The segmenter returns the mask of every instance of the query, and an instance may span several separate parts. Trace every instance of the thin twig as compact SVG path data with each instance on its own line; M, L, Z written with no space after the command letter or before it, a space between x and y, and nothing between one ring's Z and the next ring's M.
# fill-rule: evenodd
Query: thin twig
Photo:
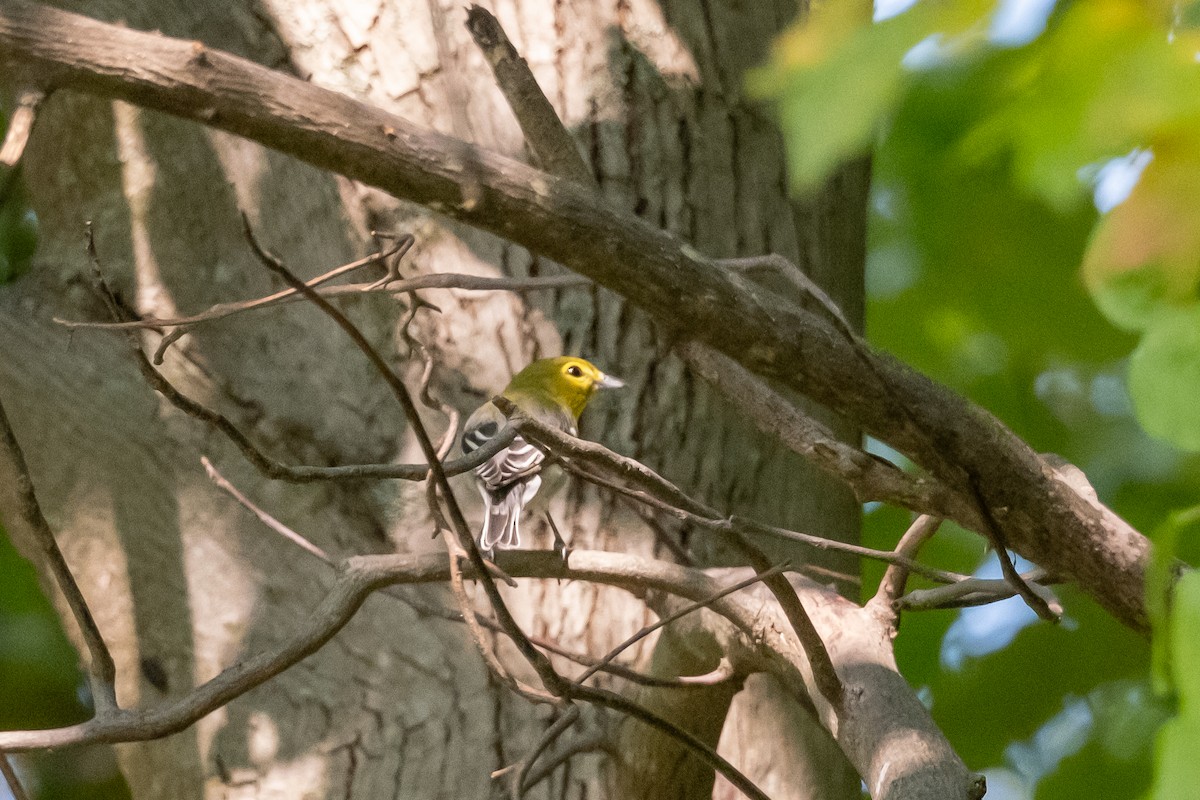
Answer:
M742 581L725 588L709 597L686 606L650 625L645 626L613 648L594 665L575 679L575 683L582 683L599 671L632 645L654 632L696 611L709 606L729 595L783 572L787 565L779 564Z
M179 391L149 361L136 339L131 339L131 348L140 371L150 386L182 412L212 427L227 437L259 472L269 478L295 483L372 479L400 479L414 481L422 480L428 474L428 466L423 464L365 464L324 467L284 464L265 454L230 420L222 414L203 405ZM443 469L447 475L457 475L470 471L509 445L517 432L512 429L505 429L471 454L444 462ZM111 293L105 285L103 289L111 301Z
M17 494L17 512L28 528L44 558L45 565L62 593L78 626L89 656L87 666L88 681L97 713L118 707L115 692L116 671L114 662L87 603L64 558L51 528L42 511L27 464L2 402L0 402L0 448L12 471L11 482Z
M819 285L787 258L776 253L765 255L722 259L715 261L717 265L733 271L746 272L770 269L782 275L796 288L818 302L832 322L840 328L845 336L852 341L858 339L857 335L839 307Z
M769 560L763 551L752 542L750 538L739 532L734 532L732 539L734 545L745 557L751 566L762 574L764 584L775 598L797 637L809 661L815 683L821 694L830 704L836 712L841 713L844 700L844 685L834 666L826 645L794 588L784 574L772 574Z
M490 12L473 3L467 10L466 26L485 57L525 137L526 142L544 169L548 172L574 180L584 185L594 185L594 178L581 156L573 140L534 77L526 62L514 48L499 22Z
M525 784L530 771L539 756L579 719L580 714L579 705L571 704L543 733L536 743L518 762L507 769L498 773L508 772L510 776L510 797L514 800L519 800L525 790ZM497 773L493 773L493 778L498 777Z
M449 564L449 587L458 607L461 620L465 623L469 636L489 671L500 683L516 694L534 702L556 704L558 700L555 696L535 689L520 681L508 671L500 661L494 649L488 645L481 626L473 611L470 599L466 592L461 566L461 558L465 556L454 537L452 531L446 528L443 532Z
M687 689L703 685L698 679L706 676L690 676L671 678L648 675L623 664L609 663L600 668L603 672L638 685L656 688ZM599 659L592 655L569 650L548 639L530 634L529 639L540 649L567 659L583 667L590 667L599 663ZM419 614L460 623L464 622L461 612L424 603L412 597L385 591L385 596L392 596L408 605ZM504 630L495 622L477 612L471 612L480 625L496 633L506 635Z
M38 110L46 95L41 88L28 88L20 92L17 105L11 117L0 152L0 165L10 168L15 167L21 160L36 120Z
M201 462L210 480L231 496L270 529L327 563L333 563L329 555L321 548L257 506L220 474L206 456L201 456Z
M301 293L339 326L366 357L388 386L401 406L427 461L430 477L438 488L447 509L452 529L477 572L479 580L496 614L499 624L504 627L520 653L530 664L551 693L560 697L566 697L568 682L555 671L548 657L532 644L512 616L497 588L452 491L436 451L407 387L352 322L326 299L303 283L279 259L262 248L255 238L247 218L243 215L244 231L251 247L264 265Z
M1013 563L1007 548L1007 541L1002 528L996 519L991 507L984 498L981 486L976 476L970 474L968 481L980 513L985 523L983 530L988 537L996 553L1004 578L1009 581L1028 606L1042 619L1056 623L1060 620L1060 614L1056 614L1045 597L1034 589L1023 579Z
M508 423L522 435L560 458L563 468L585 479L696 526L720 532L764 533L797 542L821 550L841 552L890 563L901 563L913 572L941 583L955 582L967 576L929 567L889 551L870 548L768 525L740 517L724 517L715 510L696 500L643 464L614 452L597 443L575 438L525 415L501 397L492 399L507 413L512 412ZM584 469L581 465L594 467L638 487L633 489Z
M411 329L419 311L424 308L440 311L437 307L421 298L414 290L408 294L411 307L399 326L402 337L409 347L409 354L419 353L422 361L422 371L417 394L422 403L427 407L443 414L447 419L446 431L437 447L438 460L444 459L452 449L456 440L460 415L456 408L432 396L430 387L435 367L434 359L428 348L416 338Z
M398 281L377 288L374 284L352 284L323 288L319 293L322 297L329 298L367 294L404 294L423 289L454 289L466 291L500 291L523 292L568 288L591 285L591 280L575 275L536 277L492 277L455 273L432 273ZM302 299L297 292L288 289L271 295L246 301L219 304L191 316L171 318L149 317L120 323L54 318L55 322L70 328L120 329L159 329L193 325L271 306L297 302ZM380 261L380 254L376 253L340 268L338 274ZM315 279L309 283L323 282L337 276L328 273Z
M673 535L661 524L652 511L632 498L622 495L617 495L624 505L635 513L651 531L654 535L656 542L663 546L678 562L687 566L697 566L696 561L680 542L676 541Z
M992 603L1012 597L1018 593L1007 579L970 578L959 582L929 589L913 590L897 599L895 603L900 610L931 610L969 607ZM1043 569L1037 568L1021 575L1023 580L1035 591L1043 595L1050 607L1058 614L1062 613L1061 604L1046 584L1055 582L1056 578Z
M239 313L266 308L283 303L299 301L303 297L293 289L289 288L265 296L244 301L219 303L200 313L186 317L170 318L143 317L138 319L113 322L64 320L55 318L56 322L70 328L93 328L105 330L144 329L159 330L165 328L189 326L222 318ZM402 257L412 246L415 240L410 234L396 239L391 246L334 268L306 282L308 286L315 289L332 280L368 266L385 262L392 257ZM330 288L336 289L339 295L361 287L351 285ZM322 293L328 293L332 289L326 288Z
M0 751L0 774L2 774L10 790L13 800L29 800L29 796L25 791L12 765L7 753Z
M899 541L894 552L914 561L922 547L937 531L943 520L938 516L922 515L916 518ZM871 602L890 609L898 598L904 594L910 572L906 565L892 562L888 567Z
M285 525L252 502L225 477L217 469L207 458L202 458L206 471L215 484L242 505L271 530L281 535L335 571L338 567L338 561L327 552L293 529ZM624 665L609 663L599 667L602 671L636 684L660 688L686 689L698 685L697 676L686 678L665 678L644 674ZM389 586L382 594L407 605L420 615L429 616L463 624L466 620L462 612L426 603L401 592ZM594 656L569 650L541 637L530 635L530 639L537 647L586 667L596 666L601 661ZM488 618L471 609L470 615L480 626L504 635L504 629Z

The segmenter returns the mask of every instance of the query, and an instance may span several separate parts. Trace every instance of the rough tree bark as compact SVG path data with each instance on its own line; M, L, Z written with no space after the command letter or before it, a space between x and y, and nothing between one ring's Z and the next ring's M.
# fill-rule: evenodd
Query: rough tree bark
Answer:
M203 452L271 511L336 554L430 550L430 524L420 488L409 486L286 486L261 480L222 439L163 405L140 380L119 337L67 332L48 320L103 315L89 289L81 246L82 221L94 220L100 254L127 302L141 313L165 316L272 288L242 239L237 212L245 209L263 240L305 276L364 253L370 228L413 232L419 239L409 270L545 276L560 268L507 243L225 134L119 103L60 93L45 106L25 166L44 235L34 271L0 295L1 384L47 510L118 661L121 700L147 704L208 678L246 652L277 642L329 577L264 533L210 486L198 463ZM748 4L725 0L554 3L514 0L495 10L572 132L609 201L687 239L712 257L778 252L802 264L860 324L867 168L857 164L811 203L788 199L779 133L741 94L742 75L798 10L789 0ZM488 772L519 758L545 726L546 714L496 686L459 628L378 598L321 653L181 735L118 749L136 798L399 797L488 797ZM806 463L755 433L682 366L644 316L602 289L581 289L527 296L428 292L442 313L420 312L416 334L438 361L434 393L464 412L504 384L513 370L540 353L581 352L628 380L631 389L591 412L584 433L642 460L718 507L794 528L850 538L857 522L852 496L822 483ZM226 49L391 109L404 117L510 155L522 155L521 136L466 30L459 3L320 0L168 2L61 3L66 8ZM398 413L367 366L315 311L294 307L266 318L245 318L204 327L169 350L165 371L187 392L223 409L270 452L299 463L418 460ZM774 798L857 796L857 784L828 738L767 678L737 696L722 688L678 711L683 718L709 708L699 727ZM713 779L674 747L629 724L618 739L629 757L607 772L599 755L582 755L536 790L541 797L705 795ZM650 617L643 606L613 588L529 582L511 596L526 628L575 649L602 652ZM663 554L639 519L590 489L573 488L553 508L577 546ZM377 342L404 355L395 302L367 297L346 305ZM702 672L713 665L669 635L652 655L656 670ZM688 542L706 564L730 558L694 532ZM640 698L665 712L674 698L659 693ZM442 589L417 590L429 601L446 603ZM789 552L781 543L765 542L774 557Z

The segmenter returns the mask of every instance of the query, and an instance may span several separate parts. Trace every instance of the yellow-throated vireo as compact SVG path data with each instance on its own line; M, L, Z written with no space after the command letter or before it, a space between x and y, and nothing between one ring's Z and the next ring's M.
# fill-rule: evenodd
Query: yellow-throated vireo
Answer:
M605 373L583 358L565 356L534 361L514 376L502 395L531 418L576 436L579 417L597 389L622 387L624 382ZM520 515L543 483L537 468L545 458L545 453L518 435L508 446L475 469L476 482L485 506L484 523L478 540L481 550L490 555L495 548L506 549L520 547ZM468 454L482 446L500 431L507 419L494 403L489 401L476 410L467 420L461 440L462 451Z

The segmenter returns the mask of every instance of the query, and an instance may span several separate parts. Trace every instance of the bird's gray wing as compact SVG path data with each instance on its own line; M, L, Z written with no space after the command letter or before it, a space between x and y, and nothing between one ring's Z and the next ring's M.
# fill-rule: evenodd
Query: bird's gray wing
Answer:
M508 446L475 469L475 476L487 490L494 493L529 475L546 457L543 452L518 435ZM483 446L499 433L507 419L491 402L480 407L467 421L461 440L463 452L468 454Z
M518 435L514 439L510 445L476 468L475 474L479 481L493 492L504 489L519 480L530 475L531 471L545 459L544 453Z

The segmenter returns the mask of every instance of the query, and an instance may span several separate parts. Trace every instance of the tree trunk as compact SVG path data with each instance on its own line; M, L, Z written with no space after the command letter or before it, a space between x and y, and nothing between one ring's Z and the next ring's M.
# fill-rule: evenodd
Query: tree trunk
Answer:
M26 174L44 234L33 274L0 293L0 390L27 453L43 504L118 663L120 702L149 706L210 677L242 656L279 642L320 596L330 577L324 568L264 529L208 483L198 459L207 454L231 480L273 514L334 554L439 548L419 484L289 486L260 478L224 439L159 400L138 376L122 336L61 329L50 318L101 318L81 246L84 220L93 220L104 269L130 307L162 317L276 289L242 238L238 211L245 210L261 240L305 277L366 253L371 228L417 236L406 270L547 276L562 269L495 238L227 135L118 103L58 94L47 104L26 157ZM798 9L788 1L650 0L561 3L513 0L494 9L574 136L607 198L718 257L778 252L804 266L861 325L867 165L858 163L807 203L789 200L780 136L772 121L743 97L743 77ZM523 757L547 724L548 712L510 694L493 680L460 625L423 617L403 604L378 596L320 653L176 737L117 749L135 798L269 798L488 797L490 772ZM467 414L531 358L565 351L586 355L630 384L588 412L582 434L638 458L720 509L846 540L856 535L857 508L851 495L751 428L668 352L673 342L612 294L585 287L525 295L429 291L413 331L437 363L432 393ZM63 4L82 13L202 41L393 109L408 118L509 154L522 153L522 137L454 3L303 0ZM293 307L204 325L169 349L163 370L183 391L224 412L268 452L291 462L321 464L419 460L419 451L381 383L350 344L314 309ZM777 685L755 677L742 692L641 692L638 699L696 728L775 798L858 797L860 786L827 735ZM632 721L610 735L621 754L581 753L536 788L533 797L699 797L713 794L713 773ZM609 588L529 581L507 594L524 628L570 648L600 654L653 617L640 601ZM551 509L573 545L670 557L641 518L591 487L571 485ZM344 303L348 312L414 381L421 364L398 333L401 305L372 295ZM642 660L664 674L712 669L683 642L667 636ZM707 534L669 530L705 565L738 561ZM760 542L772 558L813 559L779 542ZM415 592L426 603L453 605L444 589ZM458 480L459 497L479 514L469 480ZM854 574L856 564L825 558L823 567ZM439 434L447 420L431 411L427 422Z

